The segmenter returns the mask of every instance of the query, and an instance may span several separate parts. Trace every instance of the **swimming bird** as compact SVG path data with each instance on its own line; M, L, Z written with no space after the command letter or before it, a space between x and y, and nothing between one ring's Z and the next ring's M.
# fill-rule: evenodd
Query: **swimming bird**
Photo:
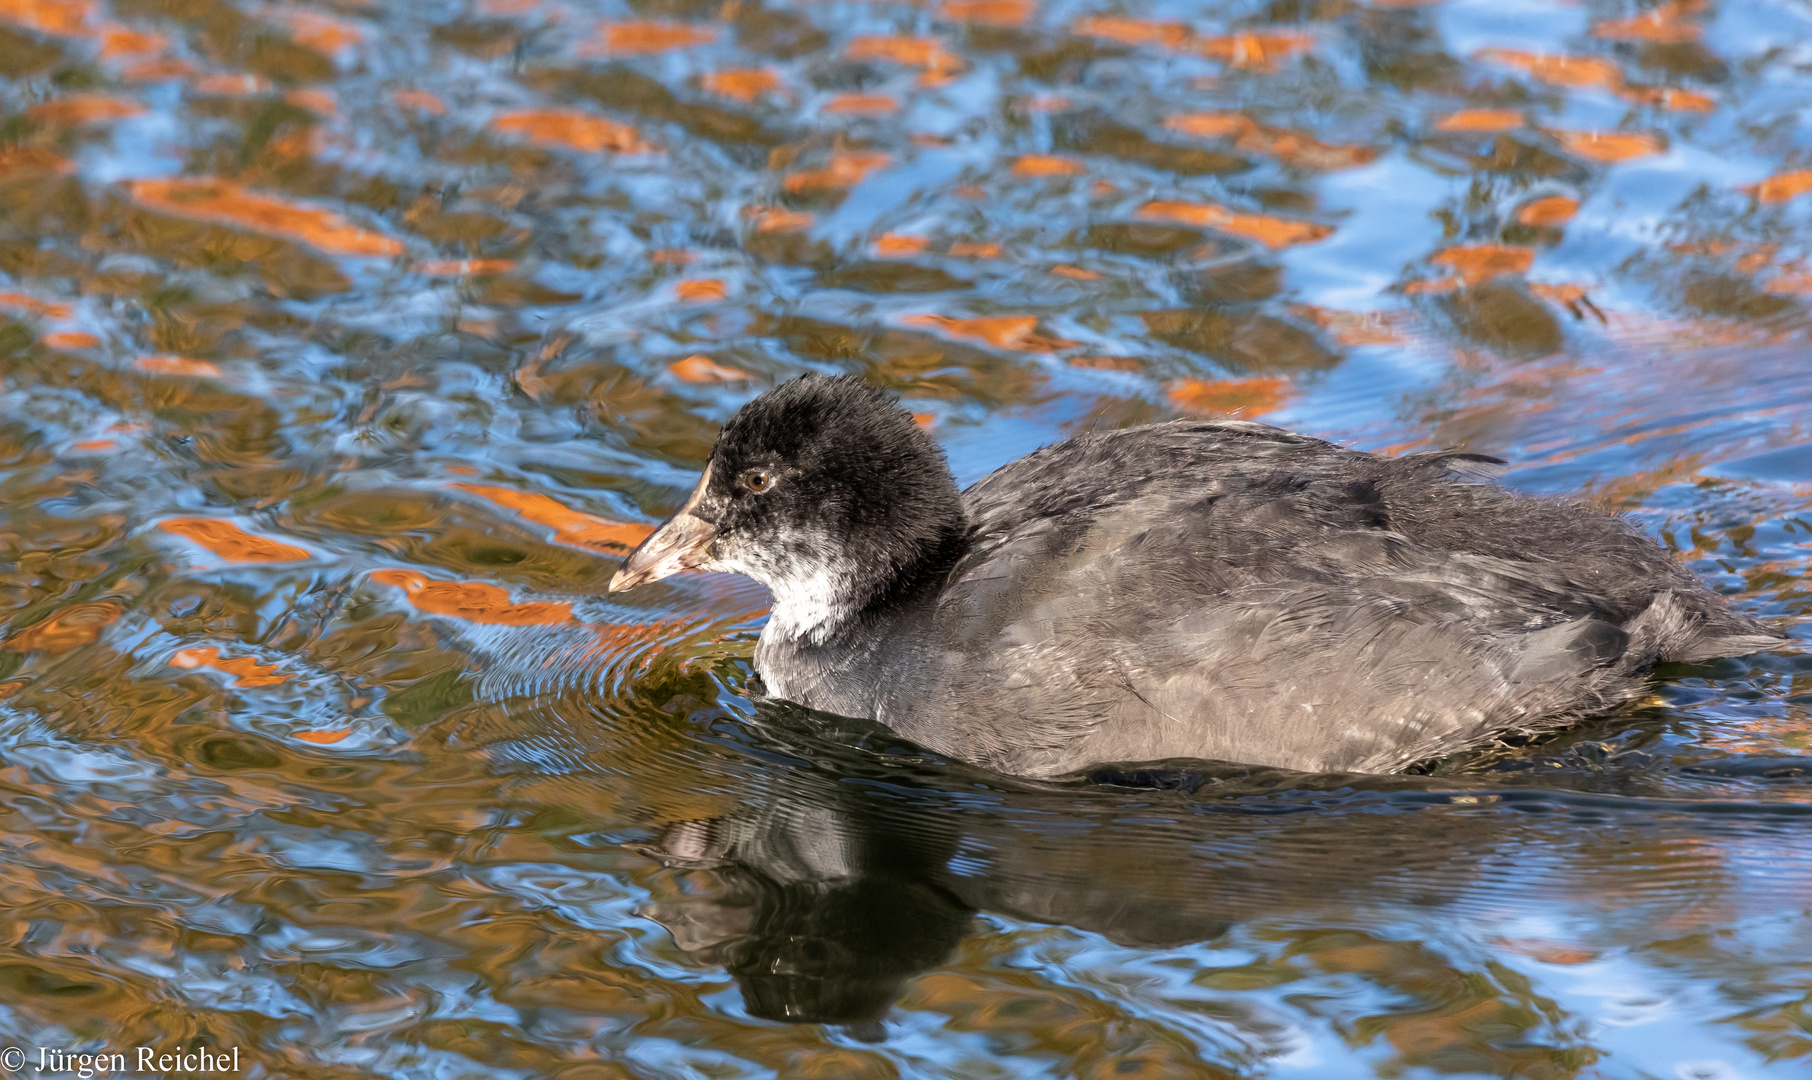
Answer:
M1054 776L1101 763L1197 758L1320 772L1391 772L1507 735L1558 728L1640 694L1652 664L1749 654L1785 640L1724 601L1624 519L1580 502L1518 493L1488 482L1501 460L1458 451L1379 456L1247 420L1182 420L1080 435L1033 452L959 492L939 445L889 395L854 378L804 375L747 402L721 431L702 476L682 507L633 551L608 586L615 593L692 567L743 574L769 587L773 605L754 655L767 694L827 712L873 719L932 751L1013 775Z

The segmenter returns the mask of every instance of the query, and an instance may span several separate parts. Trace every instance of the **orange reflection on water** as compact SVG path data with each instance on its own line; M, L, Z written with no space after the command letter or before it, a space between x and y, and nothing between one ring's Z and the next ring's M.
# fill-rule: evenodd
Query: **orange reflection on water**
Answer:
M440 97L430 92L416 89L399 89L392 92L391 98L399 107L419 110L435 116L444 115L448 109Z
M1234 110L1171 115L1165 119L1164 126L1169 129L1204 138L1236 138L1256 130L1258 125L1243 113Z
M1591 25L1592 36L1607 40L1651 42L1657 44L1684 44L1698 41L1702 35L1702 28L1698 23L1686 21L1688 16L1702 12L1705 6L1703 0L1671 0L1640 15L1630 18L1599 21Z
M557 540L582 547L629 550L641 542L653 529L647 525L612 521L571 509L548 495L486 485L457 483L452 486L514 511L524 519L553 529Z
M694 354L668 365L668 371L681 380L694 385L742 382L753 378L750 374L739 369L721 364L702 354Z
M1498 938L1492 943L1508 950L1537 960L1543 963L1566 966L1589 963L1597 959L1600 955L1596 950L1539 939L1508 939Z
M45 148L33 146L0 147L0 179L15 173L44 172L64 173L73 170L73 164L58 154Z
M1016 27L1025 24L1033 14L1034 4L1029 0L945 0L940 9L940 16L950 20L991 26Z
M1093 17L1076 20L1071 31L1080 36L1105 38L1127 44L1153 44L1171 48L1179 48L1192 37L1190 29L1182 23L1160 22L1118 17Z
M1812 295L1812 273L1800 272L1778 274L1765 282L1764 287L1770 293L1789 295Z
M1559 86L1580 89L1596 88L1609 91L1637 104L1650 105L1673 111L1703 112L1715 109L1716 101L1701 93L1675 88L1632 86L1627 83L1621 68L1614 62L1604 57L1538 54L1514 49L1490 48L1478 51L1477 59L1520 69L1537 80Z
M1034 154L1020 157L1014 163L1011 170L1014 175L1028 177L1040 177L1080 175L1086 171L1086 167L1082 162L1069 158L1050 155Z
M854 39L844 53L850 60L884 60L910 67L924 68L926 73L922 81L928 84L936 83L962 67L961 59L947 50L941 39L930 37L868 36Z
M1733 266L1740 273L1753 273L1770 264L1779 248L1778 243L1764 243L1747 252L1737 259Z
M590 640L574 643L558 651L549 653L543 663L543 667L552 668L561 666L584 667L602 658L624 657L638 651L637 647L669 641L673 633L685 625L682 619L662 619L645 623L617 623L593 624L586 627L593 635ZM759 609L729 616L729 618L746 618L760 614Z
M104 629L120 618L121 606L112 601L73 604L60 609L49 617L12 635L0 647L16 652L41 651L55 655L97 642Z
M1237 110L1172 115L1164 120L1165 128L1201 138L1234 140L1236 146L1249 152L1273 156L1288 164L1299 167L1326 170L1348 168L1367 163L1376 158L1376 152L1367 147L1330 145L1296 132L1263 126Z
M90 24L98 20L100 6L92 0L0 0L0 21L42 33L60 36L86 36L90 30Z
M1468 285L1481 283L1495 277L1526 272L1532 264L1535 252L1533 248L1513 245L1480 244L1454 246L1435 253L1428 261L1452 269L1460 281Z
M1577 318L1582 318L1588 313L1596 314L1600 322L1608 322L1607 316L1591 301L1588 289L1580 285L1567 283L1532 282L1527 286L1534 295L1554 302L1565 308Z
M877 238L874 243L875 255L884 258L897 258L908 257L922 253L928 249L929 237L917 235L889 233Z
M1766 203L1783 202L1812 190L1812 169L1781 173L1744 189L1754 195L1760 201Z
M1306 304L1292 304L1289 309L1292 314L1310 321L1330 332L1339 344L1347 346L1390 344L1400 344L1406 339L1399 329L1404 315L1399 311L1386 311L1356 312L1328 309Z
M1189 412L1207 415L1237 415L1255 417L1276 410L1286 401L1290 387L1289 381L1279 378L1255 378L1243 380L1186 380L1170 386L1166 395L1179 408Z
M750 674L752 582L708 575L674 592L598 594L738 403L804 370L844 371L902 393L963 474L1079 431L1185 415L1272 420L1365 448L1463 446L1543 470L1531 482L1622 501L1721 562L1744 605L1804 616L1802 497L1812 166L1782 120L1807 35L1753 5L1556 0L1554 18L1439 0L1314 0L1210 7L933 0L893 6L754 1L596 5L563 0L0 0L0 693L20 927L32 911L54 932L9 938L0 1000L34 1031L71 1012L95 1046L153 1036L186 988L225 979L227 1004L277 1000L286 1014L186 1002L183 1024L244 1048L267 1074L325 1069L360 1053L408 1057L426 1040L449 1072L673 1067L830 1076L1039 1072L1230 1076L1288 1070L1298 1028L1326 1080L1414 1072L1555 1077L1673 1073L1665 1054L1700 1037L1737 1071L1779 1069L1800 1049L1795 997L1754 957L1742 923L1647 949L1639 916L1594 923L1552 903L1543 880L1590 900L1675 887L1650 873L1609 877L1589 814L1394 806L1382 826L1320 809L1220 847L1250 814L1112 822L1144 794L1006 791L1004 807L1069 827L1021 826L962 797L976 776L909 761L913 815L867 810L861 782L894 771L844 731L787 731L737 689ZM1529 758L1565 786L1723 799L1804 799L1799 782L1688 779L1681 766L1725 754L1812 753L1801 675L1691 672L1691 698L1727 683L1740 700L1646 706L1593 729L1503 756ZM860 1025L771 1023L744 962L832 954L905 989L859 1044ZM1575 978L1596 957L1621 986L1652 981L1703 999L1650 1061ZM596 845L645 836L676 811L733 819L694 823L687 848L740 866L668 868ZM909 858L883 860L879 880L800 881L813 843L851 854L913 838ZM951 952L915 917L915 893L999 911ZM1567 927L1550 942L1485 938L1473 914L1515 906ZM1751 857L1792 853L1765 822L1731 854L1731 893L1774 873ZM708 900L672 934L610 898ZM824 979L771 979L819 1002L849 996L835 956ZM1696 344L1795 335L1781 350L1680 355ZM695 947L753 922L799 938ZM1181 998L1140 979L1152 963L1173 964ZM630 611L648 623L580 624L592 610ZM812 760L806 771L761 753L773 741ZM1458 764L1463 784L1527 785ZM556 1008L533 1032L502 1014Z
M1436 130L1447 132L1501 132L1519 129L1526 125L1526 119L1521 112L1510 110L1486 109L1468 109L1445 115L1434 126Z
M782 91L785 85L777 72L770 67L728 70L706 74L700 77L700 85L708 92L746 103L752 103L764 96Z
M124 65L119 73L125 81L140 83L157 83L188 79L195 74L195 69L184 61L167 57L156 57Z
M821 111L832 114L872 116L884 115L897 111L900 107L899 102L889 95L851 93L838 95L825 103Z
M1576 200L1559 195L1540 198L1524 205L1517 211L1516 220L1523 224L1537 226L1548 226L1560 224L1569 220L1577 213L1579 206Z
M232 562L275 562L307 560L312 557L308 551L299 547L248 533L229 521L211 518L170 518L161 522L159 527L165 532L188 539L223 559Z
M276 674L277 664L262 665L251 656L222 657L218 648L191 648L180 650L171 657L171 664L183 668L211 667L233 676L235 685L255 687L281 684L288 679L288 675Z
M356 256L385 257L399 255L406 249L399 240L356 226L334 212L304 205L276 195L250 191L231 181L208 178L176 178L126 181L123 186L134 201L147 208L173 216L209 223L249 229L263 234L304 243L329 253Z
M1075 342L1036 333L1038 318L1032 315L956 318L937 315L913 315L902 318L904 324L935 327L954 337L977 339L1002 349L1027 352L1050 352L1073 346Z
M304 730L291 733L292 737L298 740L319 745L330 745L342 741L350 735L354 729L348 728L337 730Z
M876 151L844 151L833 153L826 168L789 173L783 182L787 191L797 193L849 187L861 182L869 173L885 167L893 160L888 153Z
M1717 100L1707 95L1677 88L1655 87L1632 87L1625 90L1622 96L1627 100L1640 104L1652 105L1669 111L1690 112L1709 112L1717 109Z
M1065 361L1070 366L1090 369L1134 373L1144 370L1144 365L1137 358L1120 356L1078 356L1069 358Z
M274 11L274 19L286 28L291 39L302 46L331 57L365 41L365 32L358 24L317 11L300 9L287 9Z
M1169 221L1210 228L1251 238L1273 249L1277 249L1320 240L1335 231L1332 225L1279 218L1267 215L1236 212L1215 204L1160 200L1144 204L1137 213L1140 218Z
M790 210L778 207L749 207L744 212L751 220L757 233L783 233L803 231L813 226L814 218L810 213Z
M432 277L488 276L507 273L516 267L516 261L508 259L456 259L452 260L430 260L417 264L415 268L421 274Z
M145 106L138 101L101 94L82 94L34 105L26 111L26 117L37 122L71 126L94 124L144 114Z
M1537 80L1567 87L1594 87L1615 90L1622 88L1624 80L1621 68L1610 60L1593 56L1545 55L1510 49L1489 48L1481 50L1476 54L1479 59L1520 69Z
M101 43L100 55L105 58L113 58L159 52L168 46L169 40L160 34L141 32L115 24L104 24L98 29ZM177 60L148 61L127 69L123 74L146 81L145 75L159 64L167 64L186 72L188 66Z
M1197 40L1195 44L1196 51L1234 67L1265 71L1275 70L1279 61L1313 48L1317 40L1314 34L1298 31L1269 30L1240 33Z
M481 624L523 626L537 625L554 626L571 624L575 621L569 604L542 601L514 603L504 589L487 583L437 580L413 571L386 569L373 571L369 576L373 581L403 589L414 607L426 613L447 616Z
M1661 153L1665 148L1665 142L1657 135L1639 132L1613 132L1575 131L1549 128L1546 132L1553 137L1570 153L1597 162L1610 164Z
M323 117L333 117L338 111L337 102L333 94L325 89L312 88L293 88L284 93L284 102Z
M545 109L505 112L494 117L490 126L501 132L517 134L532 142L592 153L607 151L633 154L648 153L652 148L634 127L574 110Z
M260 75L248 73L215 73L198 78L189 84L188 91L193 94L227 97L244 97L271 92L273 87L268 79Z
M206 377L217 378L223 375L222 370L212 362L171 355L147 355L136 358L132 364L134 369L150 374L190 377Z
M17 292L0 292L0 308L7 308L56 319L68 319L73 313L73 308L67 304L43 301Z
M941 39L928 37L866 36L853 39L844 53L852 60L886 60L908 66L929 67L948 55Z
M638 54L660 52L708 44L716 40L717 35L715 27L668 21L646 20L604 24L599 28L603 51L616 54Z

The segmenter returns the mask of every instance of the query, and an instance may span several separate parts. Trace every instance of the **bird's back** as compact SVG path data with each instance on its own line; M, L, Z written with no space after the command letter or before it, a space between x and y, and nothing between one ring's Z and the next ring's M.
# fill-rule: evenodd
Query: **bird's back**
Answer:
M1736 614L1663 551L1620 519L1579 504L1520 495L1478 480L1489 459L1454 453L1381 458L1254 423L1178 422L1079 437L1034 453L993 473L964 493L970 544L934 603L900 632L876 704L876 717L926 745L1011 772L1049 776L1095 762L1195 757L1314 770L1388 771L1512 731L1554 726L1628 698L1653 661L1740 654L1778 642L1763 626Z

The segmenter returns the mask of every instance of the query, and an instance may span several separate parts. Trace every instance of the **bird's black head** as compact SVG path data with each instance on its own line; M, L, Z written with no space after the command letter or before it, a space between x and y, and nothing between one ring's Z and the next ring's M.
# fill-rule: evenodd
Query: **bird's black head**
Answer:
M946 568L960 545L965 524L960 497L940 448L889 395L854 378L807 375L779 386L743 406L721 433L702 478L684 507L632 553L610 585L616 591L693 566L745 574L767 585L775 596L770 629L784 636L818 641L867 607Z

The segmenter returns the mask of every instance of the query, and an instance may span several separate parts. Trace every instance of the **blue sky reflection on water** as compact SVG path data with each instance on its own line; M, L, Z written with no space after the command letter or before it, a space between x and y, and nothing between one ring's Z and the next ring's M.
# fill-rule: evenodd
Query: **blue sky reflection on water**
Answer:
M1812 281L1812 13L1787 0L1286 0L1240 3L451 0L428 4L206 0L0 0L0 1034L19 1046L235 1045L260 1076L1513 1077L1715 1080L1800 1076L1812 1060L1812 673L1802 649L1663 671L1651 698L1547 741L1442 760L1416 776L1308 778L1210 766L1179 791L1022 784L924 757L884 732L751 702L750 659L766 596L743 580L696 574L623 597L603 591L619 557L684 496L721 422L760 389L805 371L858 373L895 391L944 444L963 481L1068 433L1194 414L1258 418L1389 454L1456 445L1511 459L1507 483L1618 506L1741 605L1806 638L1812 537L1812 377L1805 340Z

